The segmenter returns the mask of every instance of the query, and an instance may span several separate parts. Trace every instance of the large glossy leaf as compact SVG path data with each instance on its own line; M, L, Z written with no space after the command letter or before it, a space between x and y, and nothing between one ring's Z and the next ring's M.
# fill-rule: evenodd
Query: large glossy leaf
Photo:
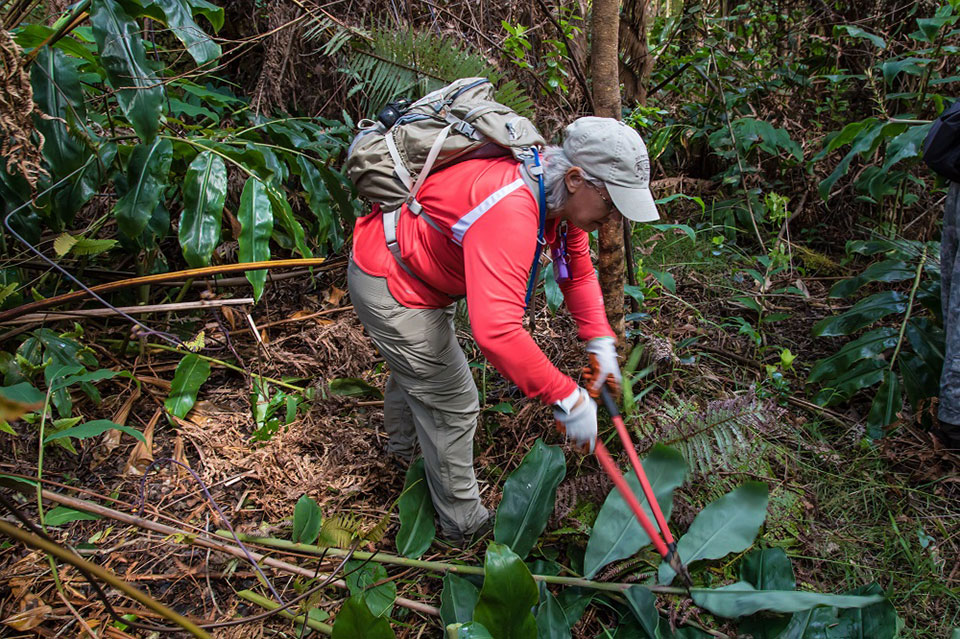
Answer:
M492 542L487 549L484 568L484 581L474 613L474 620L484 625L495 639L537 639L537 625L531 610L538 600L537 587L528 569L521 559L505 545Z
M871 331L846 344L833 355L817 361L813 367L808 378L808 383L815 383L834 379L850 370L855 363L865 358L877 358L884 350L895 347L899 336L898 329L891 327L882 327Z
M838 282L830 291L830 297L845 298L852 294L865 284L872 282L896 282L914 279L916 274L914 267L909 266L901 260L886 260L869 265L859 276Z
M868 438L877 439L882 438L884 427L893 422L896 418L903 405L901 388L899 378L896 372L886 369L884 373L883 380L873 401L866 420L866 427Z
M598 571L611 562L632 556L651 541L618 491L614 489L608 494L594 524L584 558L584 573L587 578L592 578ZM673 490L682 484L686 471L686 465L680 453L666 446L658 445L652 448L641 464L650 482L665 518L669 519L673 504ZM628 484L650 520L654 521L653 514L632 468L624 474Z
M472 619L475 607L479 597L479 591L472 583L452 573L448 573L444 576L441 600L440 613L444 626L459 623L466 623Z
M891 603L885 599L883 601L863 608L842 609L821 607L794 614L788 627L778 639L893 639L899 635L900 621ZM847 595L861 596L882 595L884 591L876 583L850 590Z
M660 639L659 627L660 621L659 615L656 605L656 598L650 590L642 586L637 585L629 587L625 593L628 606L641 628L647 639Z
M237 216L241 226L241 232L238 242L238 255L240 263L262 261L270 259L269 241L273 231L273 215L272 208L263 183L255 177L249 177L246 182L242 192ZM262 294L267 274L266 270L246 271L246 277L253 287L255 300L259 300Z
M145 436L139 431L133 428L118 424L106 419L99 420L93 420L80 425L65 429L48 436L44 440L44 444L60 439L71 437L77 439L85 439L97 436L109 430L118 430L130 435L145 443Z
M430 547L436 532L434 522L435 512L426 479L423 457L416 460L407 471L403 493L399 499L398 507L400 520L400 528L396 538L396 545L399 553L405 557L418 558Z
M304 231L301 224L294 217L293 212L287 199L283 192L268 183L266 187L266 191L272 205L274 215L289 235L293 238L295 246L301 256L307 258L312 257L312 253L306 244Z
M209 362L192 353L184 356L178 365L171 386L171 391L164 404L165 408L172 414L179 418L184 418L195 404L199 389L210 375L210 367Z
M718 589L695 588L691 589L691 596L696 604L718 616L729 618L734 618L753 614L760 611L770 611L784 613L800 612L818 606L831 606L839 608L861 608L885 601L880 593L866 596L828 594L790 590L756 590L747 582L738 582Z
M345 565L346 582L353 596L362 595L372 614L378 617L389 617L396 597L397 588L395 580L385 581L389 578L386 570L382 564L374 562L365 563L357 560L351 560Z
M378 617L373 614L361 595L353 595L344 604L336 616L332 634L332 639L394 639L395 635L387 619L383 617Z
M686 565L702 559L719 559L730 553L743 551L751 545L765 519L768 500L768 490L767 485L759 482L748 482L708 505L696 516L689 529L677 542L677 554ZM665 561L660 565L659 578L661 583L670 583L676 574Z
M536 543L554 509L557 487L564 477L566 468L563 453L559 447L546 445L539 438L518 467L507 479L504 485L503 496L497 511L494 533L495 541L508 545L520 558L525 558Z
M945 343L945 334L942 328L934 324L930 319L922 317L913 317L906 323L905 334L914 351L931 369L939 371L943 366Z
M138 238L147 226L155 209L161 200L163 189L167 186L172 156L172 146L169 140L157 138L150 142L136 146L132 151L127 170L127 190L116 203L114 210L119 229L128 237L132 239Z
M897 291L884 291L870 296L856 303L852 308L841 314L825 318L814 325L813 330L813 335L819 337L848 335L857 331L890 314L901 314L906 311L908 300L906 295Z
M750 584L758 590L792 590L796 588L796 583L791 562L782 548L764 548L754 550L747 554L742 561L740 567L740 575L742 581Z
M203 65L216 59L220 56L221 52L220 46L213 41L194 21L188 0L149 0L163 12L167 26L174 35L186 46L187 50L198 65Z
M42 46L31 69L31 82L36 103L40 110L52 118L34 117L36 128L44 137L43 154L49 163L55 179L62 178L82 165L90 153L80 140L69 134L67 123L82 122L85 118L85 110L78 69L82 61L69 56L57 49Z
M153 139L159 126L159 118L164 105L164 91L163 86L147 61L141 35L141 27L114 0L92 0L91 11L91 21L100 56L100 60L107 73L109 84L117 91L116 96L123 112L143 141L148 142ZM153 211L151 206L147 212Z
M206 151L199 154L191 163L187 171L183 188L184 207L179 226L179 239L184 257L190 266L197 267L209 265L212 254L219 241L220 235L222 212L225 200L227 187L227 172L223 160L212 152Z
M824 382L825 388L816 394L813 400L818 404L824 406L835 404L847 399L860 390L872 386L881 382L888 364L886 360L878 357L861 360L835 378Z
M570 624L560 603L549 590L544 589L544 594L537 609L536 615L537 639L571 639Z
M314 500L306 495L302 495L296 503L293 518L292 540L294 543L313 544L319 533L322 523L322 513L320 508Z
M911 404L915 410L919 408L921 400L938 395L940 390L940 370L930 368L916 353L904 352L900 355L899 368L902 377L903 387Z

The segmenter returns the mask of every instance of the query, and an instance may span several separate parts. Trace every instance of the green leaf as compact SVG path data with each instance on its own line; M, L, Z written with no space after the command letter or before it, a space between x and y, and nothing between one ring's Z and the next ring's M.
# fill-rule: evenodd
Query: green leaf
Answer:
M34 123L44 140L42 150L56 178L61 178L81 167L90 155L90 150L75 136L70 135L68 123L76 126L85 121L86 114L79 76L80 60L66 55L63 51L42 47L31 69L31 83L36 103L40 110L53 118L34 117Z
M270 250L269 241L273 231L273 211L263 183L257 178L251 177L246 180L242 193L237 217L241 225L241 231L238 241L238 256L241 263L264 261L270 259ZM259 300L263 292L267 274L266 270L246 271L246 276L253 288L255 301Z
M850 296L866 283L875 282L894 282L910 280L915 277L915 268L909 266L901 260L887 260L872 264L856 277L840 281L832 287L829 296L835 298L844 298Z
M164 104L164 86L148 64L141 35L141 27L114 0L92 0L91 21L100 56L100 61L106 71L110 86L117 91L116 96L122 110L143 142L148 143L153 140L159 126L159 120ZM152 206L147 209L148 214L154 210Z
M151 0L152 4L160 8L165 17L167 25L172 33L186 46L187 50L198 65L203 65L216 59L221 55L221 48L193 21L192 12L188 0Z
M677 542L677 554L686 565L702 559L719 559L730 553L743 551L751 545L766 517L768 490L767 485L759 482L748 482L705 507L696 517L687 531ZM660 564L659 579L661 583L670 584L676 574L667 563Z
M812 332L815 337L823 337L848 335L857 331L890 314L901 314L906 312L909 297L897 291L884 291L872 295L856 303L852 308L841 314L825 318L814 325Z
M543 269L542 277L544 284L544 291L548 308L552 314L556 313L563 301L563 294L557 281L553 262L552 262Z
M683 224L650 224L652 228L662 231L675 230L679 230L686 234L692 243L696 243L696 232L689 225ZM678 197L684 197L698 201L702 212L705 212L705 205L700 197L685 196L679 193L668 197L663 200L657 200L658 204L667 202Z
M354 595L344 603L340 611L336 616L332 634L332 639L394 639L395 635L387 619L382 617L378 617L373 614L362 596Z
M330 394L344 396L365 396L379 398L383 397L382 393L377 388L358 378L336 378L329 381Z
M227 171L222 159L210 151L206 151L199 154L191 163L187 171L183 188L184 209L180 219L179 230L179 239L185 260L191 267L200 267L209 265L212 254L220 239L221 222L227 187Z
M584 558L584 573L586 578L591 579L605 566L614 561L632 556L651 541L618 491L614 489L607 496L594 524ZM661 445L655 445L641 463L664 515L668 522L673 506L673 490L683 483L687 468L681 454L674 449ZM650 520L654 518L635 473L631 470L624 474L625 479Z
M914 159L919 159L922 154L923 143L933 123L932 122L912 126L902 133L895 137L888 143L885 154L885 160L880 170L882 174L887 174L895 164L903 160Z
M828 594L800 591L755 590L751 585L744 581L716 589L691 588L691 596L697 605L720 617L734 618L753 614L760 611L769 611L783 613L801 612L817 606L832 606L840 608L861 608L883 602L885 598L878 594L863 596Z
M43 443L46 444L53 441L65 438L85 439L97 436L111 429L115 429L130 435L142 442L146 442L144 435L139 431L133 428L126 426L117 424L107 419L100 419L87 422L81 425L66 429L55 433L46 437Z
M557 487L564 477L566 468L563 452L559 447L546 445L539 438L518 467L507 479L504 485L502 498L497 511L494 533L495 540L510 547L521 559L525 558L536 543L554 509Z
M44 524L51 526L59 526L76 521L86 520L93 521L101 519L101 516L91 513L62 506L58 506L46 512L44 516Z
M448 571L444 576L441 597L440 615L444 626L459 623L466 623L471 620L479 597L479 591L472 583Z
M554 595L545 588L543 590L544 595L537 609L536 615L537 639L571 639L570 624L562 607Z
M98 369L98 370L70 376L58 379L53 386L54 389L66 388L74 384L97 381L101 381L107 379L111 379L118 376L134 379L133 375L126 371L117 371L109 369Z
M934 61L930 59L910 56L902 59L884 61L881 66L884 82L888 85L901 73L905 73L909 75L920 76L927 65Z
M196 16L201 15L205 16L210 22L215 32L218 32L222 27L224 23L225 17L224 9L206 0L186 0L190 6L192 15Z
M888 369L884 371L884 376L879 389L872 403L866 421L867 436L873 439L880 439L884 433L884 427L892 423L897 418L897 412L901 410L903 405L900 383L898 374Z
M167 186L172 158L172 143L166 139L156 138L151 142L135 146L130 157L127 173L127 189L114 206L114 213L117 219L119 229L128 237L132 239L138 238L147 226L155 209L160 202L164 188Z
M200 386L206 381L210 374L210 366L208 362L197 355L192 353L184 356L178 365L172 382L170 394L164 403L165 409L178 418L184 418L194 406Z
M376 586L373 585L388 579L388 575L383 565L375 562L364 563L358 560L350 560L345 567L346 581L352 596L362 595L370 611L374 616L388 618L392 609L396 596L397 587L396 582L391 580Z
M426 478L423 457L416 460L407 471L403 492L399 500L400 529L396 537L396 545L399 553L405 557L418 558L430 547L436 532L434 521L435 512Z
M303 257L307 258L312 257L312 253L306 244L304 231L301 225L295 218L289 203L285 195L279 190L268 183L266 187L266 191L272 205L274 215L281 225L293 239L297 250Z
M814 398L814 402L822 406L829 406L845 400L857 392L881 382L884 376L884 371L889 364L881 358L871 358L860 361L850 368L842 372L837 377L824 381L824 388Z
M628 606L648 639L660 639L659 626L660 617L656 607L656 598L649 589L639 585L629 586L625 593Z
M823 200L828 200L833 186L849 169L850 165L855 157L861 154L870 155L882 141L888 132L897 132L907 125L894 125L879 121L875 117L866 120L848 125L821 151L822 154L848 143L852 140L854 144L831 174L819 184L819 192Z
M836 25L834 28L834 34L840 31L844 31L849 35L853 37L868 40L876 47L882 50L885 50L887 46L886 42L880 37L861 28L851 25Z
M38 390L28 382L22 382L10 386L0 387L0 419L7 420L17 419L27 412L41 408L45 399L45 394Z
M114 239L98 239L82 237L76 237L70 251L73 255L80 256L88 256L90 257L98 255L114 248L119 242Z
M740 567L740 573L741 581L748 583L758 590L792 590L796 588L796 583L791 562L782 548L764 548L754 550L747 554L742 561Z
M494 639L490 632L480 623L471 621L471 622L460 624L455 624L447 627L447 634L445 638L452 637L456 639ZM452 629L456 633L452 635L450 633Z
M293 521L292 539L293 543L313 544L319 533L322 522L322 512L317 503L311 498L305 494L300 497L295 506Z
M645 271L656 279L661 285L672 293L676 294L676 281L673 275L666 271L662 271L646 268Z
M484 581L474 613L474 620L484 625L496 639L537 639L537 624L530 610L538 602L538 592L537 587L528 569L521 559L506 546L492 541L486 552L484 568Z

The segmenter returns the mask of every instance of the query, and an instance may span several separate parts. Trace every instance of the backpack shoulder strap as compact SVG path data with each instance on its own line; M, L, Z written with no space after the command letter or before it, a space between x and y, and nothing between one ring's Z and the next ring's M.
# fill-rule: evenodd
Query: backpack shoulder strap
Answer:
M531 190L538 205L539 213L537 243L524 300L525 310L531 308L542 248L546 244L545 239L546 198L542 163L541 165L539 150L532 146L529 150L518 155L522 162L521 173L527 185Z

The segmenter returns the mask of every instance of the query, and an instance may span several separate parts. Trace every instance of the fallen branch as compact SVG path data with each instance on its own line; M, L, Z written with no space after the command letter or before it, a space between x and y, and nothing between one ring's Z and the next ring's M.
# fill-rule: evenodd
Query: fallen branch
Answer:
M352 556L359 560L423 569L436 572L484 576L484 567L411 559L379 552L371 553L353 550ZM287 540L243 534L237 534L242 542L310 554L322 554L335 557L344 556L348 551L336 548L296 543ZM576 577L567 577L533 574L534 580L556 585L575 586L601 591L620 593L637 584L609 582L598 582ZM686 588L652 585L648 587L653 593L687 595ZM232 537L229 531L219 530L215 533L222 537Z
M279 611L280 615L297 623L302 624L306 621L307 626L311 628L327 635L332 635L333 629L331 626L315 620L307 618L303 615L295 616L287 610ZM271 611L279 607L277 603L248 590L236 591L237 596Z
M319 266L325 262L325 258L291 259L220 265L136 277L103 284L89 288L93 293L100 294L142 285L147 285L226 273L244 272L250 270L269 270L281 268ZM86 290L81 290L23 305L0 313L0 324L29 313L35 312L88 297L90 293Z
M52 313L33 313L11 320L0 322L5 325L26 323L40 321L49 321L68 320L86 317L107 317L122 313L131 314L141 314L159 312L171 312L228 306L254 304L253 298L238 298L232 299L202 300L187 302L108 308L85 309Z

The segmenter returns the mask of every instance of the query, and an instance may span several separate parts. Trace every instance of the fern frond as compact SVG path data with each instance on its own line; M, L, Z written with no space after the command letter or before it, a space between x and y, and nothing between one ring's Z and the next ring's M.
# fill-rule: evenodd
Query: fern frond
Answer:
M379 543L385 535L390 523L390 512L388 511L364 536L364 541L374 544Z
M785 411L774 403L759 399L753 391L738 397L712 401L702 410L685 403L664 407L662 413L656 417L657 423L652 437L654 441L678 448L694 473L705 475L720 470L738 470L760 458L768 445L762 433L769 432Z
M348 513L341 513L333 516L323 521L316 545L340 548L349 548L355 539L363 537L363 525L361 520L357 517Z
M388 103L401 97L416 98L462 77L487 77L496 85L500 85L495 99L527 117L533 114L533 102L516 81L503 81L503 75L480 54L465 46L455 38L439 36L431 32L379 30L370 34L371 40L367 48L355 47L344 70L352 77L358 79L365 113L374 114Z

